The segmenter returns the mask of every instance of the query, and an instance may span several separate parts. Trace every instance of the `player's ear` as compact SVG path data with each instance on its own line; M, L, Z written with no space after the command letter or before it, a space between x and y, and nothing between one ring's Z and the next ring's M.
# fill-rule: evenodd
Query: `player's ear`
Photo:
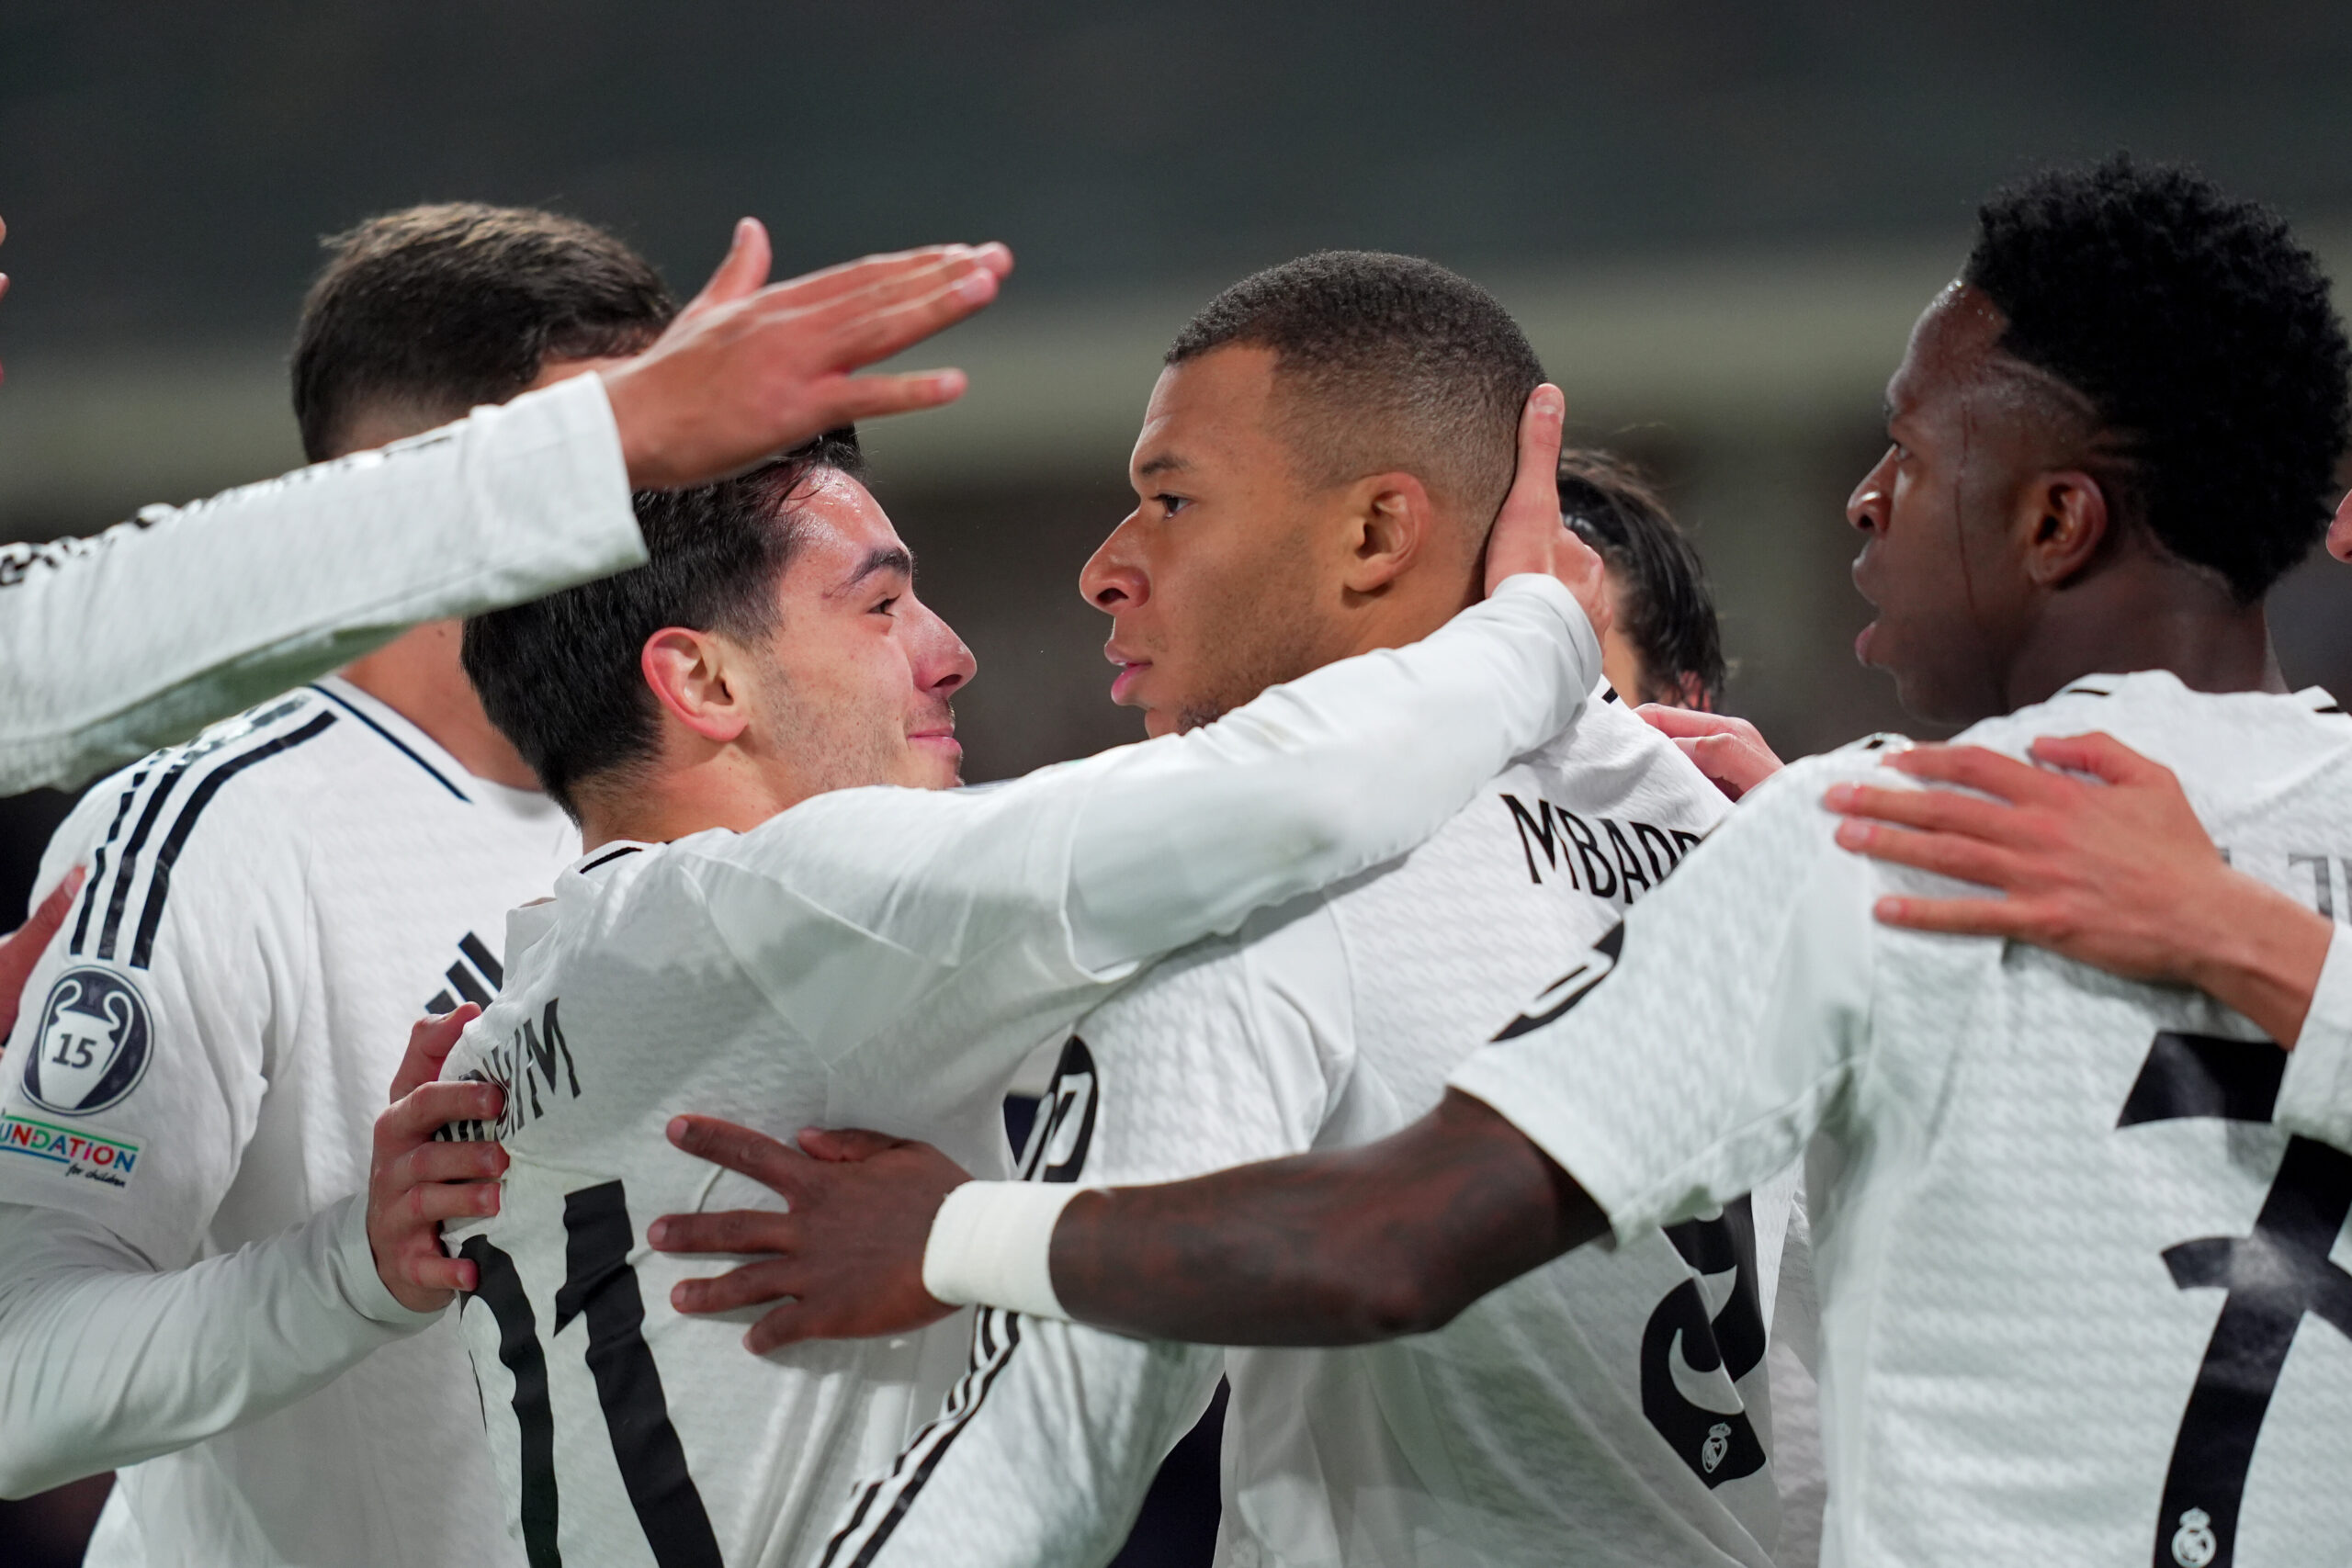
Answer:
M748 692L741 681L730 679L729 651L724 642L708 633L683 627L667 627L651 634L641 649L640 667L645 680L667 711L695 734L720 745L736 739L749 725Z
M2104 491L2096 479L2081 470L2061 470L2042 473L2028 485L2021 502L2027 571L2037 587L2062 587L2091 564L2108 535L2110 520Z
M1348 544L1349 557L1342 569L1341 583L1351 592L1368 593L1379 592L1401 575L1429 543L1429 535L1435 524L1430 499L1423 483L1410 473L1392 472L1366 477L1351 487Z

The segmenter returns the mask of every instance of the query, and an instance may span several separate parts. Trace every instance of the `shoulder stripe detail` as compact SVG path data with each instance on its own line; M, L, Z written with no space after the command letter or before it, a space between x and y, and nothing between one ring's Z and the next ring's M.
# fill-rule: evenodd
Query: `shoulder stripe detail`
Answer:
M1019 1314L984 1307L974 1321L975 1351L970 1369L955 1389L942 1416L927 1426L883 1479L866 1484L849 1522L830 1542L819 1568L832 1568L844 1547L858 1536L875 1505L893 1483L903 1483L895 1498L870 1526L871 1532L844 1568L869 1568L955 1441L969 1424L1021 1341ZM989 1331L992 1321L1002 1325L1001 1339ZM906 1473L908 1462L920 1453L911 1473Z
M193 761L184 755L171 766L155 786L123 852L98 941L96 956L112 960L130 891L137 874L139 856L162 813L164 804Z
M469 931L459 942L460 953L471 962L492 987L503 987L503 965L476 934Z
M84 953L93 913L106 885L106 873L108 850L114 845L137 794L152 770L146 765L136 770L119 799L118 807L105 837L94 853L75 926L69 945L69 953L77 957Z
M234 757L214 769L195 787L159 849L130 959L130 967L143 968L149 965L153 942L169 896L171 876L177 858L200 815L223 784L243 771L315 739L336 722L334 714L322 712L302 727Z
M415 751L362 710L325 687L314 684L309 688L341 707L411 761L462 803L472 804L469 797L438 770L434 767Z

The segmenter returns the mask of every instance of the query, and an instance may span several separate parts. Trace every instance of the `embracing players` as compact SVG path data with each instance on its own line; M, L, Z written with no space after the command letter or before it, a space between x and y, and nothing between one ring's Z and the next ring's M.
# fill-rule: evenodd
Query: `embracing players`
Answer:
M2195 993L2117 980L2045 953L1876 924L1877 898L1955 889L1840 851L1819 797L1832 784L1895 782L1872 741L1788 769L1580 962L1534 1021L1473 1056L1433 1114L1385 1142L1142 1190L968 1184L909 1147L863 1167L797 1162L792 1172L795 1314L870 1332L926 1283L937 1294L1165 1337L1254 1344L1340 1344L1442 1327L1489 1289L1577 1246L1707 1212L1812 1145L1831 1491L1828 1562L2307 1562L2332 1559L2352 1529L2335 1431L2352 1392L2352 1284L2332 1258L2352 1204L2352 1156L2269 1124L2283 1060L2241 1019ZM2235 864L2290 895L2313 888L2308 863L2352 840L2352 724L2325 699L2279 693L2261 595L2316 539L2345 434L2346 344L2316 265L2276 218L2185 174L2120 161L2043 176L1989 203L1963 276L1928 308L1889 388L1891 448L1849 504L1866 542L1856 577L1881 614L1864 646L1923 714L1980 720L1970 738L2017 751L2037 734L2098 727L2170 764Z

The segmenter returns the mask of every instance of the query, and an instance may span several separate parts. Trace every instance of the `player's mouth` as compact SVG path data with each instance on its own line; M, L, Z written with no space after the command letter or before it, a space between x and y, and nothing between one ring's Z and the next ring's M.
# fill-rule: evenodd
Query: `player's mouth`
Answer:
M917 749L941 755L959 761L963 755L963 748L956 738L952 721L945 725L910 732L908 736L909 743Z
M1872 663L1871 652L1880 626L1880 619L1875 615L1858 634L1853 644L1855 657L1860 663L1868 666ZM1879 605L1863 582L1863 573L1869 558L1866 549L1855 558L1850 573L1858 592L1876 611Z
M1106 659L1120 668L1109 694L1114 704L1125 704L1136 684L1151 667L1151 660L1133 657L1118 648L1115 643L1106 643L1104 650Z

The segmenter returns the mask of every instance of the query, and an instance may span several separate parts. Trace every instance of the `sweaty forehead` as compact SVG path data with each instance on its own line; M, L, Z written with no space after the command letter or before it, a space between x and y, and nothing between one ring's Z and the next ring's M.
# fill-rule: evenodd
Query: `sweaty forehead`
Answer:
M832 468L819 468L804 480L792 503L797 539L786 580L788 587L825 595L843 592L878 569L910 570L912 560L884 510L861 482Z

